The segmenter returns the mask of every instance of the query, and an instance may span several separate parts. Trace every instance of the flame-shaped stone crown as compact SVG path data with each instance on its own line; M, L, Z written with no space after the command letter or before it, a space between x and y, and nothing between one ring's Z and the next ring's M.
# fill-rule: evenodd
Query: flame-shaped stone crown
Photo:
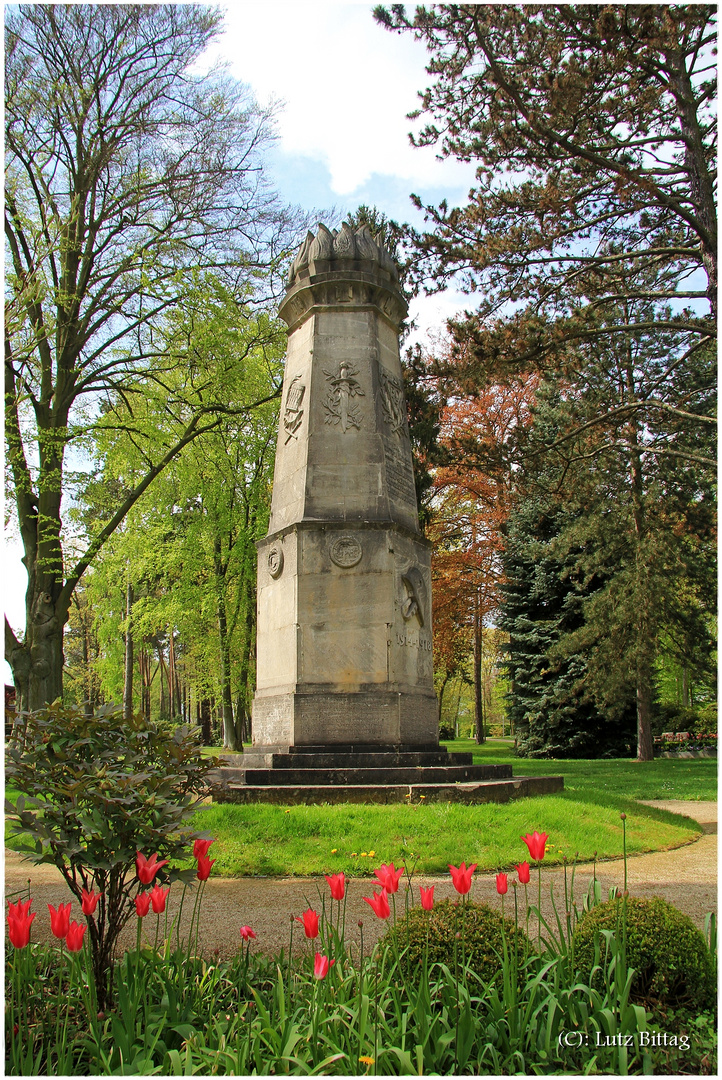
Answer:
M398 273L395 262L381 240L380 233L373 237L367 224L354 231L348 224L344 223L341 229L332 231L320 223L316 235L309 231L298 252L289 272L287 284L289 290L302 277L313 275L315 271L326 272L350 268L350 263L369 262L388 274L394 282L398 283Z

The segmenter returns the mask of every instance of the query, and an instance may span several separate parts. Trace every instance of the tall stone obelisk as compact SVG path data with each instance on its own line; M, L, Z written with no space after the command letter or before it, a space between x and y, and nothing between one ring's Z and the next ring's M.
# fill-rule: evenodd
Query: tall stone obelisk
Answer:
M316 235L308 234L293 264L279 314L290 326L268 536L258 544L257 686L252 723L254 747L367 745L426 746L438 743L438 710L433 685L431 607L430 545L420 534L398 343L399 326L407 310L392 257L365 226L355 232L346 225L334 234L321 225Z

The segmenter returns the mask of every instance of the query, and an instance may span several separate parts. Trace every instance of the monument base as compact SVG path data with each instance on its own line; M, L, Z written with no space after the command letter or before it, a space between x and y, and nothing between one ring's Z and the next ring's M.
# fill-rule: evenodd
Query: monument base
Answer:
M414 745L438 744L438 704L435 696L384 691L375 688L371 691L335 692L316 691L267 694L257 693L253 706L252 730L254 747L267 745L310 746L328 746L361 744L392 745Z

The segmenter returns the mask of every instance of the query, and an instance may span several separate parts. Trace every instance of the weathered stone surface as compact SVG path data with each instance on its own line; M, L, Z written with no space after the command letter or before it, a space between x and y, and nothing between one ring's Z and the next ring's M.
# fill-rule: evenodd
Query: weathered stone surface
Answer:
M563 778L559 776L544 777L523 777L474 783L400 785L396 784L364 785L305 786L270 785L252 786L241 784L231 784L221 797L222 801L242 804L260 802L284 805L336 803L387 804L425 801L471 803L507 802L513 799L535 795L552 794L563 791Z
M433 684L430 546L420 533L398 343L398 327L407 310L393 262L366 229L333 234L321 226L316 236L309 234L294 263L280 313L290 328L268 537L258 544L257 690L253 710L253 746L357 743L438 743L438 710Z

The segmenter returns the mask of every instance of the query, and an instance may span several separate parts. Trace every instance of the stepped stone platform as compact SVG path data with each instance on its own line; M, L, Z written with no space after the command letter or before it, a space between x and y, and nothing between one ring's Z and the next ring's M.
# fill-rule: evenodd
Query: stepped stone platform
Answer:
M424 745L387 745L290 746L274 745L253 747L241 754L224 754L220 756L221 765L209 777L213 802L236 803L268 802L282 804L335 802L388 803L409 801L502 802L524 796L555 793L563 790L563 777L513 777L511 765L474 765L472 753L451 753L436 744Z

